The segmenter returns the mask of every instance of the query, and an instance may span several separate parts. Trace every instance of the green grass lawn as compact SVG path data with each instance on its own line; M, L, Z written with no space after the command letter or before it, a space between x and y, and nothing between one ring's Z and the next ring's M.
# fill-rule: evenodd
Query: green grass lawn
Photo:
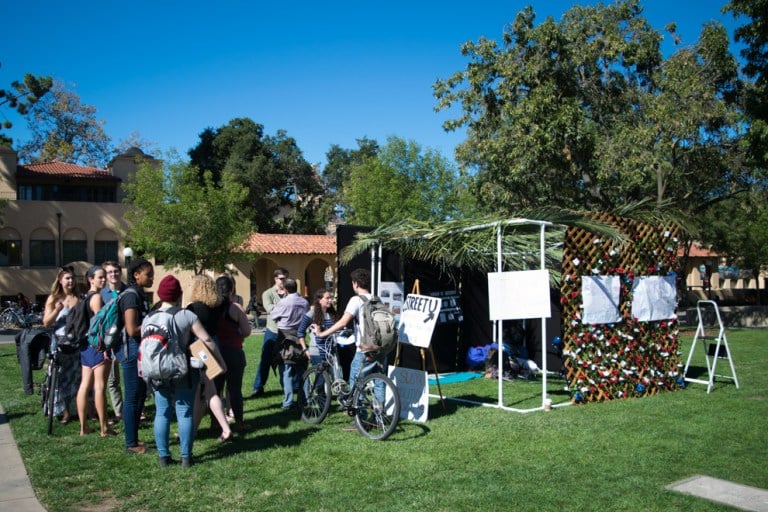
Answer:
M47 510L160 510L351 511L569 510L730 510L724 506L665 490L667 484L698 474L768 489L768 375L768 330L732 330L727 332L742 389L722 380L708 396L705 385L691 384L684 390L643 398L559 408L552 411L523 414L447 401L444 411L437 400L431 400L429 420L424 424L404 422L390 439L379 443L340 429L350 421L335 406L325 423L311 427L279 409L281 395L277 380L271 376L265 397L246 401L246 418L256 429L223 446L207 433L207 418L194 447L197 465L186 471L177 466L160 470L155 453L148 456L124 455L122 436L104 439L95 434L80 438L77 422L54 426L54 436L46 436L39 396L24 396L13 344L0 346L0 397L37 495ZM540 400L540 381L516 381L504 384L504 404L522 408L535 406ZM483 378L442 386L445 396L482 398L495 404L497 383ZM261 337L247 339L248 364L243 389L250 392ZM566 401L562 380L549 380L556 403ZM141 440L152 441L151 423L140 430ZM683 364L690 344L690 334L684 336ZM36 381L42 380L42 372L35 372ZM178 445L171 448L178 458Z

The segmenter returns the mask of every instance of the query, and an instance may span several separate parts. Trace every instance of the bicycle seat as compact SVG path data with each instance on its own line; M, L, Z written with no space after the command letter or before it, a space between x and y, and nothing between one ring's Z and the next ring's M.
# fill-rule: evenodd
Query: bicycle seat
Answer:
M352 330L346 329L336 333L336 343L341 346L346 346L354 343L355 341Z

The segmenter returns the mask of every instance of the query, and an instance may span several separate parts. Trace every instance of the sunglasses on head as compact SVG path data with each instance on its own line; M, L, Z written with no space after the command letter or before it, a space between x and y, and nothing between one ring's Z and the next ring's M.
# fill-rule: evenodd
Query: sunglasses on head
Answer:
M61 266L59 270L60 273L66 272L70 273L74 273L74 267L72 266Z

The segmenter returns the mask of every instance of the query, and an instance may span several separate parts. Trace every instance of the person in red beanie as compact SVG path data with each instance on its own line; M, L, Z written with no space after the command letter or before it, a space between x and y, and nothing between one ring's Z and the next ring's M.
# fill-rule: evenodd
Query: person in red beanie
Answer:
M161 468L173 463L169 449L170 423L175 410L178 425L182 467L186 468L192 465L192 450L194 438L194 409L195 395L199 382L199 371L189 371L187 375L172 382L151 382L154 392L156 411L154 423L154 434ZM196 314L189 310L179 308L182 295L182 289L179 281L171 274L162 279L156 292L160 302L144 320L142 327L153 321L154 311L164 311L170 315L178 337L177 341L183 349L188 348L192 334L207 345L211 351L216 349L210 336L203 326Z

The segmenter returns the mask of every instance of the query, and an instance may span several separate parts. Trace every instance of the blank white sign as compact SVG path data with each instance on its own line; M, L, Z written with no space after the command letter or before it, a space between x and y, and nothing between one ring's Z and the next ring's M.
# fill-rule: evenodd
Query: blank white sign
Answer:
M539 318L549 318L551 314L549 279L548 270L532 270L528 271L504 272L488 273L490 321L503 320Z

